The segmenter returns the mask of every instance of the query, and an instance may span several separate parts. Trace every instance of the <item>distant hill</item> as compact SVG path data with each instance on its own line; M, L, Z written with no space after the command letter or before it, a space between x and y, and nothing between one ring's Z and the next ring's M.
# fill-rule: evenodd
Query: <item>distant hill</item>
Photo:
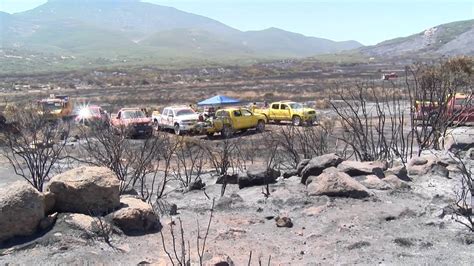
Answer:
M172 8L133 0L51 0L44 4L28 11L11 15L4 13L0 13L2 32L1 47L71 55L78 57L103 56L120 56L135 57L150 54L157 56L169 56L178 55L186 57L235 58L245 57L258 58L302 57L351 49L362 46L355 41L339 42L306 36L273 28L261 31L243 32L211 19Z
M312 37L308 37L301 34L286 31L276 28L271 28L261 31L251 31L243 33L242 41L246 46L254 50L264 53L266 52L274 54L286 55L290 56L296 54L304 56L309 56L317 54L330 53L354 49L362 46L361 44L355 41L339 42L335 42L327 39Z
M442 55L474 55L474 20L462 21L439 25L416 34L406 37L398 38L382 42L374 46L369 46L358 49L364 54L374 56L392 57L401 56L424 56L433 55L437 56Z

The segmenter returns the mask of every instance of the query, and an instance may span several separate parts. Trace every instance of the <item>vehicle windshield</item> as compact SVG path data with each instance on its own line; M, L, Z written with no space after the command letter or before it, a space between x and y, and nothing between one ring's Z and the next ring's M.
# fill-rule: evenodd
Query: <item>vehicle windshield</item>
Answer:
M288 105L292 108L290 109L302 109L303 107L304 106L300 103L291 103Z
M129 119L144 118L146 117L144 113L142 111L138 110L134 111L124 111L122 114L123 119Z
M191 115L196 113L193 110L189 109L180 109L182 110L178 110L176 113L176 116Z
M43 102L43 108L48 111L52 111L61 110L62 108L62 104L58 102Z

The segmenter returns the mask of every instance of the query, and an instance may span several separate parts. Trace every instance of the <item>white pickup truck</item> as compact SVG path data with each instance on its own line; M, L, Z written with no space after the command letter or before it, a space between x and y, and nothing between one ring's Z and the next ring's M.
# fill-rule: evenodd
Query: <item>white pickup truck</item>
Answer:
M157 130L161 130L172 129L176 135L180 135L186 133L196 130L196 125L199 121L199 117L200 115L190 108L181 106L172 106L170 107L166 107L161 114L155 115L154 113L152 116L152 120L154 123Z

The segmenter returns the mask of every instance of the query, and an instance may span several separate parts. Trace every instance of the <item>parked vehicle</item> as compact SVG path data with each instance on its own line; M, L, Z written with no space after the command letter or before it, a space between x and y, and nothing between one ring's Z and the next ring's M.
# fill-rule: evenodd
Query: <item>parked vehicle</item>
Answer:
M259 132L263 132L265 129L266 118L264 115L252 113L249 109L243 108L224 108L226 109L217 110L215 119L212 120L212 127L207 130L207 135L211 136L219 132L226 138L232 136L235 132L240 131L244 131L248 129L255 129Z
M73 104L70 100L68 96L60 96L50 95L50 97L45 99L39 100L38 102L40 109L40 113L44 115L49 119L54 120L60 119L67 120L74 118L73 109Z
M126 130L127 134L133 137L138 136L143 136L148 137L153 134L152 120L145 115L139 108L124 108L119 110L119 111L116 115L112 115L110 123L112 127L119 131Z
M100 107L101 106L93 105L87 105L79 109L75 118L75 122L81 124L87 124L97 122L101 122L105 123L108 121L108 117L107 112Z
M445 103L442 107L447 109L445 110L440 110L440 105L438 102L424 101L415 100L414 110L415 108L415 120L423 120L433 124L433 120L439 117L440 112L444 115L448 116L452 123L457 124L469 124L474 123L474 106L471 94L458 93L448 96Z
M157 129L160 130L172 129L176 135L181 135L185 133L190 133L198 131L196 127L199 122L203 120L201 116L189 107L183 106L172 106L170 107L166 107L160 115L153 114L152 119Z
M382 80L389 80L398 78L398 75L396 73L392 72L393 73L388 73L382 74Z
M262 108L264 109L255 108L254 111L255 113L264 115L267 120L272 120L276 123L279 123L281 121L291 121L295 126L299 126L305 123L312 125L316 120L316 113L315 109L309 108L300 103L289 101L283 101L279 102L275 102L271 103L269 108Z

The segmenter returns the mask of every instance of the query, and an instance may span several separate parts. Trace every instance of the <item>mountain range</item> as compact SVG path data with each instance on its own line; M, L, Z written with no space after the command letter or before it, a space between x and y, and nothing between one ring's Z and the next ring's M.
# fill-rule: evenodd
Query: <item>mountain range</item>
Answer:
M4 55L3 67L15 67L20 70L31 65L33 69L39 64L53 67L67 65L107 65L126 62L138 64L160 62L164 64L189 60L206 61L272 59L308 57L318 55L345 53L365 57L383 58L405 56L474 54L474 20L456 22L440 25L411 36L389 40L373 46L365 46L353 40L339 42L326 39L306 36L276 28L270 28L258 31L240 31L215 20L202 16L181 11L177 9L134 0L49 0L48 2L31 10L19 13L11 14L0 12L0 57Z
M439 25L425 30L421 32L407 37L403 37L385 41L373 46L364 47L357 50L362 53L370 56L379 57L417 57L421 55L427 56L428 55L437 56L470 55L474 55L474 20L468 20L464 21L460 21Z
M29 11L14 14L0 13L2 28L0 39L2 46L46 52L65 52L82 54L92 50L108 53L134 53L137 49L149 52L197 56L216 56L229 55L255 57L301 57L324 53L332 53L361 47L362 45L355 41L337 42L321 38L310 37L274 28L258 31L243 32L212 19L178 10L174 8L161 6L136 0L51 0L46 3Z

